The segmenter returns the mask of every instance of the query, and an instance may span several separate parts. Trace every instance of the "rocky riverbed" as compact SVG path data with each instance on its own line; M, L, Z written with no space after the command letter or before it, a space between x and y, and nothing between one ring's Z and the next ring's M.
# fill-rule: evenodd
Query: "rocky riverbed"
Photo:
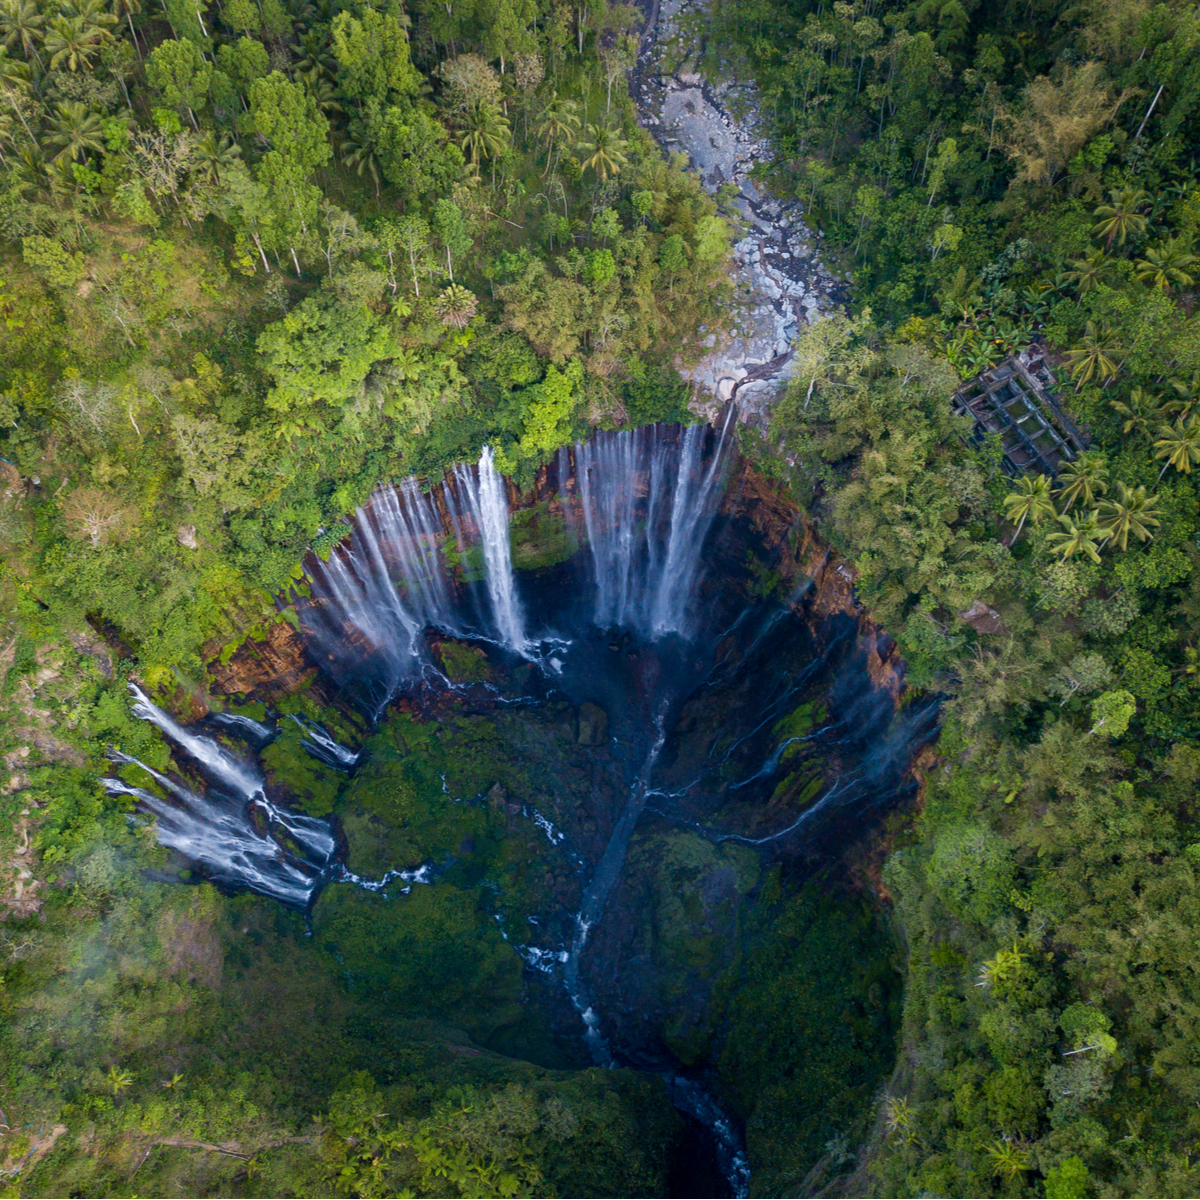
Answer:
M696 386L701 408L735 399L743 420L761 421L787 382L792 368L792 346L800 327L834 308L839 280L823 266L819 256L820 235L804 224L802 204L771 197L749 177L754 166L769 159L772 152L758 113L754 84L732 77L715 83L705 79L698 70L699 48L687 27L689 18L701 18L705 0L660 0L650 13L632 91L643 124L669 153L686 152L707 190L714 195L727 184L735 188L730 204L741 216L740 236L733 248L736 307L727 334L709 334L710 353L684 373Z

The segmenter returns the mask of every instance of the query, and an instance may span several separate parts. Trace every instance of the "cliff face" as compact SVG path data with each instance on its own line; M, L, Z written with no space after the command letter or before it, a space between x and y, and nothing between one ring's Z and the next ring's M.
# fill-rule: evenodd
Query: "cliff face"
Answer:
M263 638L246 638L224 662L218 646L210 649L213 656L208 665L209 690L213 696L230 696L242 699L256 699L266 702L309 686L317 676L318 667L311 661L303 635L281 616L267 627Z
M856 620L871 682L898 700L904 688L904 665L888 635L874 624L854 596L854 571L821 537L813 521L745 458L738 458L725 492L709 558L706 587L721 591L725 600L745 601L776 587L778 594L791 593L793 610L803 615L815 631L824 620L839 615ZM282 615L259 637L249 637L224 659L219 646L211 646L207 685L211 695L268 701L315 684L331 700L337 693L325 685L303 635ZM573 531L583 523L578 513L570 512L572 480L552 465L541 470L528 492L509 486L514 566L526 573L548 572L580 548Z

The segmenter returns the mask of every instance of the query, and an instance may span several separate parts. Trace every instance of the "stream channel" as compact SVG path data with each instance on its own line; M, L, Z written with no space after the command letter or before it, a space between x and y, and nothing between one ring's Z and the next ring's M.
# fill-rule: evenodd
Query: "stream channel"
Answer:
M734 309L727 336L709 334L710 353L684 373L694 384L702 406L736 400L741 420L765 425L771 404L790 377L793 363L791 347L800 327L832 310L840 300L841 282L821 263L817 250L821 235L805 224L802 205L797 200L781 200L766 194L750 176L756 165L770 161L772 152L758 114L758 93L753 82L729 76L714 84L699 69L704 50L705 0L653 0L630 87L640 120L668 154L684 153L707 191L716 196L724 188L729 199L726 211L740 226L732 254Z

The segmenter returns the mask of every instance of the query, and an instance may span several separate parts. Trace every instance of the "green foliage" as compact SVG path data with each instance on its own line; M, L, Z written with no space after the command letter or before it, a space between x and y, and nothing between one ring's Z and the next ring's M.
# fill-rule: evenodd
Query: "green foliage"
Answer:
M332 297L307 299L280 321L268 326L258 338L258 347L264 358L264 367L276 383L265 403L283 417L295 413L294 419L302 421L309 410L347 407L364 399L364 381L374 365L393 351L394 343L387 329L363 306L353 306Z
M745 1121L750 1160L760 1165L758 1188L773 1195L792 1188L816 1164L827 1144L838 1135L852 1141L863 1133L866 1109L888 1067L897 1013L897 980L889 961L887 934L861 903L810 884L771 920L758 945L728 980L727 1009L730 1029L719 1059L721 1076Z

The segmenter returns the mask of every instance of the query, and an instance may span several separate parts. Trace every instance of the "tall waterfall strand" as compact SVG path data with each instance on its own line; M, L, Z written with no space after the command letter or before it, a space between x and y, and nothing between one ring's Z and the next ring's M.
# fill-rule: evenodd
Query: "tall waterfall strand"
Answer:
M424 495L411 478L397 487L381 486L368 506L358 510L349 546L336 548L327 562L312 569L312 595L315 603L305 610L306 634L339 682L359 692L365 687L376 706L381 708L406 683L420 676L424 665L424 629L433 626L454 634L462 632L440 553L441 523L432 497Z
M212 738L190 732L182 727L167 713L152 702L136 684L130 682L129 689L134 698L133 715L146 720L158 727L168 739L178 745L195 760L208 775L231 790L240 799L247 800L262 792L263 780L250 766L236 758L224 747Z
M654 426L632 431L600 434L575 448L577 480L595 579L594 622L601 627L626 626L652 638L675 632L687 637L692 631L692 609L702 569L702 550L720 504L727 464L732 408L716 437L716 446L705 461L706 426L689 426L677 440L671 427ZM644 478L645 498L639 497Z
M523 656L530 646L525 631L525 620L511 559L508 504L503 479L495 468L491 446L485 446L479 460L477 477L473 477L468 467L455 468L458 480L466 496L481 539L488 593L497 634L504 645Z
M114 763L139 766L166 793L165 797L112 776L103 781L110 794L135 796L142 810L157 819L157 840L193 861L215 882L246 887L296 907L306 907L334 858L338 843L328 822L279 808L266 797L260 775L213 739L183 728L134 685L129 685L135 699L134 714L155 724L165 736L193 759L214 786L201 795L123 753L112 753Z

